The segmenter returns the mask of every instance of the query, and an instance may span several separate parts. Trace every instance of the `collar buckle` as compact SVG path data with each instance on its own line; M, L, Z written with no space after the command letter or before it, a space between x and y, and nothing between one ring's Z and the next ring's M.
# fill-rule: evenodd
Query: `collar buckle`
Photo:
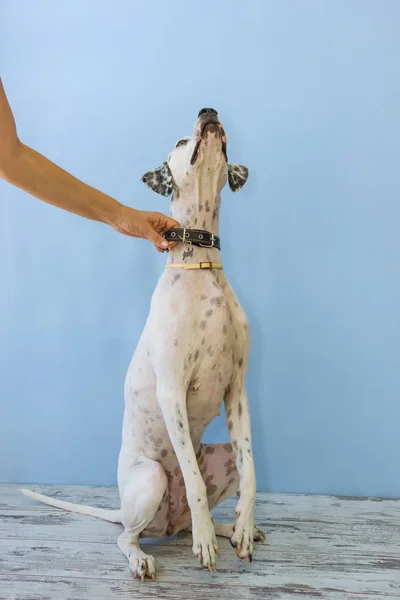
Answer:
M209 242L210 243L199 243L199 246L202 247L210 248L214 247L215 239L215 238L214 234L211 234L211 238Z
M213 266L212 262L200 262L199 265L200 265L200 269L204 269L208 270L213 268Z

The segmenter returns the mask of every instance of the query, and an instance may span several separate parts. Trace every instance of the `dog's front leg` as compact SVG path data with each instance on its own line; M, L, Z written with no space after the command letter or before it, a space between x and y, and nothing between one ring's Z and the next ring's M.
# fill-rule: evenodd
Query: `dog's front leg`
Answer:
M247 394L243 388L244 378L241 369L235 377L225 399L226 416L240 480L240 496L236 511L236 521L234 534L230 541L235 548L240 559L246 558L251 563L253 551L254 527L254 506L256 494L256 481L251 439L251 432L250 417Z
M201 475L198 465L190 434L187 411L186 400L187 390L182 386L178 387L176 383L165 378L160 378L157 383L157 398L162 411L169 436L181 468L185 484L188 503L191 511L193 539L193 552L198 558L201 563L211 571L216 569L216 557L219 553L213 524L208 506L206 487Z

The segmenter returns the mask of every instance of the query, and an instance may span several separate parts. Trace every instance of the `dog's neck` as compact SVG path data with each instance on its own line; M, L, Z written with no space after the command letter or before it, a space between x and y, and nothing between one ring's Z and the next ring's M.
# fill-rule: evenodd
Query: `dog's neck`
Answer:
M181 226L190 229L206 230L215 235L219 235L219 224L220 194L216 186L201 184L205 180L201 179L189 190L184 192L180 191L178 196L175 194L171 202L171 216L179 222ZM220 253L216 248L211 248L199 247L187 244L179 243L170 251L168 261L170 263L195 263L208 261L215 262L221 262Z

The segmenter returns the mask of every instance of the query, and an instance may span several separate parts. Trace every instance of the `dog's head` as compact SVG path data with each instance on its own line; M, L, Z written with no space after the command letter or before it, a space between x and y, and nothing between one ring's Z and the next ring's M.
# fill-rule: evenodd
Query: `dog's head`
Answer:
M148 172L142 177L142 181L152 190L168 198L174 190L179 196L179 192L189 192L199 178L205 176L214 180L219 193L228 180L230 189L235 192L240 190L246 182L248 177L248 168L239 165L228 163L227 155L226 134L215 110L208 108L200 111L194 127L193 135L182 138L177 142L174 149L168 156L168 160L159 167Z

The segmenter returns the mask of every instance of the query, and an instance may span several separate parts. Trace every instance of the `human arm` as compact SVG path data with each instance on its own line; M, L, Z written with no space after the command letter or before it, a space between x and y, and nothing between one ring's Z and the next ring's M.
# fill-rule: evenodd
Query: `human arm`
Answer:
M0 78L0 176L10 183L43 201L86 218L108 224L121 233L135 237L146 238L153 242L158 251L170 245L160 235L167 229L178 225L176 221L160 213L135 210L120 203L115 199L84 183L31 148L21 142L18 136L14 117Z

